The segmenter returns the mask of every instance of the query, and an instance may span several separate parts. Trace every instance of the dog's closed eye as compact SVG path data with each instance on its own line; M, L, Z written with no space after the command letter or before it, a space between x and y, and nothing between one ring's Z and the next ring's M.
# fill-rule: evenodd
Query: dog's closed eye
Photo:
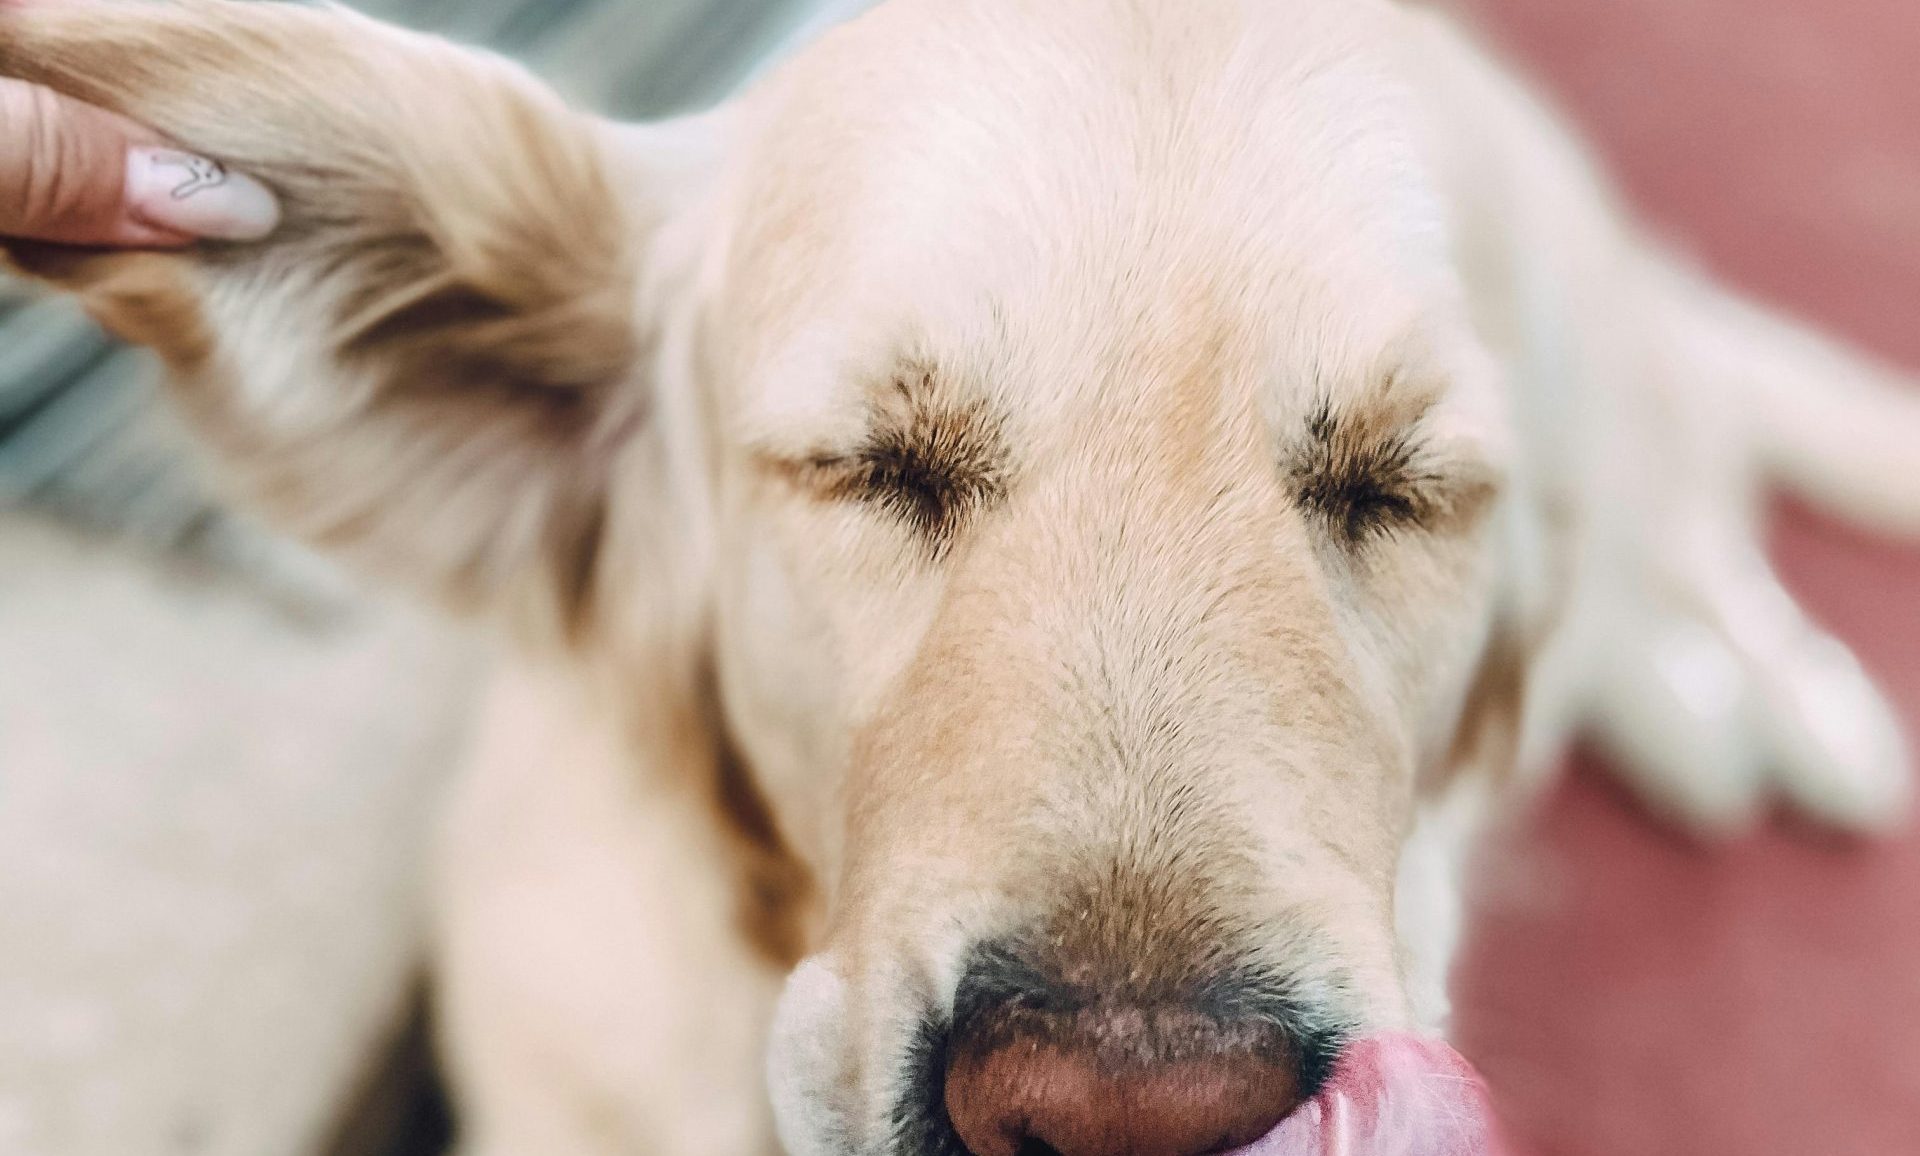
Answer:
M1422 443L1416 424L1386 429L1337 411L1331 403L1323 402L1311 413L1288 473L1298 502L1343 548L1358 549L1380 538L1407 530L1432 530L1455 524L1484 506L1495 488L1483 471L1456 468Z
M930 382L923 377L916 381L898 380L889 404L877 407L873 426L860 442L846 450L814 454L797 465L803 484L830 499L863 503L882 511L912 531L936 558L944 554L969 520L1002 497L1006 484L1006 466L999 422L983 403L944 405L931 396Z

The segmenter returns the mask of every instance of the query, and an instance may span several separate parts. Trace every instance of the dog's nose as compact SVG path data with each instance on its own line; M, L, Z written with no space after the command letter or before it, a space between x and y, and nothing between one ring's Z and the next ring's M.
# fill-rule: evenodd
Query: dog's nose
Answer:
M1246 1145L1270 1132L1304 1100L1307 1089L1298 1055L1263 1024L1229 1022L1182 1008L1138 1008L1099 1005L1056 1012L1015 1006L972 1017L952 1039L944 1088L945 1107L956 1132L972 1156L1202 1156Z

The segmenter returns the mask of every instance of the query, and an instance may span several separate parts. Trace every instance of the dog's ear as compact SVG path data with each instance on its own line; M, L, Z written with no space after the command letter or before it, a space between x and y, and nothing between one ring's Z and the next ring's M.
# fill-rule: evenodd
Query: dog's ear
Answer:
M365 566L469 605L500 606L576 629L601 562L613 475L660 474L663 466L632 465L656 409L647 264L657 231L700 167L680 141L654 155L639 135L575 113L514 65L331 7L202 0L0 5L0 74L36 82L145 122L180 146L262 179L282 199L283 224L268 242L167 252L105 253L11 243L9 256L20 270L78 294L112 330L162 353L184 407L245 494L290 530Z

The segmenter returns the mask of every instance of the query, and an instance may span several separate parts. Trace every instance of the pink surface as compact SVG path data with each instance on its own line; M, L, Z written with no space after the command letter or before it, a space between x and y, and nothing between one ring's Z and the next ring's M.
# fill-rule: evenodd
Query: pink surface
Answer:
M1530 830L1496 859L1489 894L1460 977L1458 1038L1492 1084L1521 1156L1884 1156L1920 1152L1920 829L1890 843L1858 847L1787 822L1721 849L1697 847L1645 818L1585 755ZM1642 211L1727 277L1904 363L1920 368L1920 12L1910 0L1462 0L1518 59L1542 77L1601 149ZM1775 549L1789 581L1816 614L1852 643L1920 734L1920 548L1870 541L1793 507L1782 511Z

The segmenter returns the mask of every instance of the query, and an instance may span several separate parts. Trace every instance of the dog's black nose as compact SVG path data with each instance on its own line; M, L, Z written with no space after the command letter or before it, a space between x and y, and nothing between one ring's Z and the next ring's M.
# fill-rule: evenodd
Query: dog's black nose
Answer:
M1197 998L1140 999L1137 995L1070 988L1038 980L1031 972L1014 984L963 985L948 1049L943 1097L952 1128L973 1156L1203 1156L1254 1142L1274 1128L1315 1091L1335 1044L1308 1042L1289 1017L1236 1000Z

